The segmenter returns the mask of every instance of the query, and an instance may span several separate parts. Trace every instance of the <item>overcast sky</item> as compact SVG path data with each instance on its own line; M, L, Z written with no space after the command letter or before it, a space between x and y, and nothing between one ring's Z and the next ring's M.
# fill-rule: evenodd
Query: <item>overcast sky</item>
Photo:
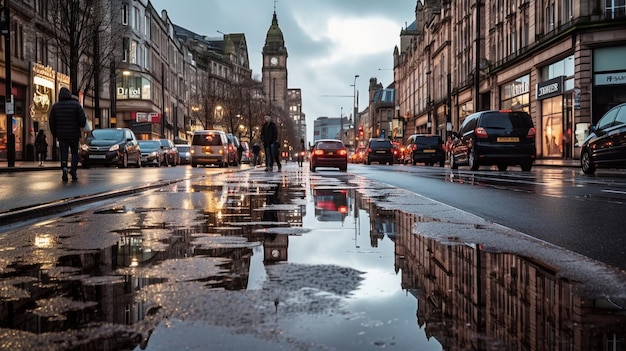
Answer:
M352 114L354 76L358 75L356 87L359 92L359 112L367 105L367 91L370 78L375 78L385 87L393 83L393 50L399 45L400 31L413 21L416 0L277 0L276 5L278 23L283 33L288 54L288 87L302 89L303 111L307 117L307 139L312 142L313 122L319 116L339 117L342 106L344 117ZM157 11L166 10L172 22L196 33L210 37L220 37L221 33L245 33L251 69L255 78L261 79L262 51L266 34L271 24L275 0L150 0ZM351 97L336 97L331 95L348 95Z

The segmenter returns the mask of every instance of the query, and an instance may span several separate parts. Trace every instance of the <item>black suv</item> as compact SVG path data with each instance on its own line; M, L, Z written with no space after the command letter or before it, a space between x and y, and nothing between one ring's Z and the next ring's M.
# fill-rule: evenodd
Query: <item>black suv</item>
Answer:
M454 134L450 162L451 169L456 169L460 165L469 165L471 170L478 170L480 165L497 165L499 171L505 171L509 165L520 165L523 171L530 171L534 160L536 156L535 137L536 132L530 115L523 111L496 111L492 110L477 112L467 117L462 124L458 134Z
M421 162L431 166L438 162L440 167L444 167L445 163L445 152L443 148L443 141L441 136L433 134L413 134L407 140L407 150L406 152L409 157L409 161L414 165Z
M581 148L581 165L582 171L586 174L594 174L597 168L626 168L626 102L613 108L606 113L604 115L595 126L590 127L590 135L583 142Z
M377 162L380 164L389 163L387 164L392 165L394 161L394 147L391 141L387 139L381 138L370 138L366 147L366 151L364 157L364 163L369 165L373 162Z

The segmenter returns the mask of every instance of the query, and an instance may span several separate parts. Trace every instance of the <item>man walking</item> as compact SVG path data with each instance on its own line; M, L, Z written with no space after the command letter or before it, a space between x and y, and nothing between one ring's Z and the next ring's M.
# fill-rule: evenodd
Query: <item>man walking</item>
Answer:
M58 140L60 157L62 172L62 179L64 182L68 180L68 152L70 149L72 154L71 165L69 171L73 181L77 181L77 169L79 157L78 150L78 145L81 134L81 130L86 124L86 117L83 109L79 102L73 99L69 89L62 87L59 93L59 99L52 107L49 114L49 124L52 135Z
M273 164L276 160L279 172L281 169L281 165L279 160L276 156L277 152L278 141L278 133L276 124L272 121L270 116L264 116L265 122L262 127L261 134L261 140L263 144L265 153L266 161L266 166L265 171L269 171L273 170Z

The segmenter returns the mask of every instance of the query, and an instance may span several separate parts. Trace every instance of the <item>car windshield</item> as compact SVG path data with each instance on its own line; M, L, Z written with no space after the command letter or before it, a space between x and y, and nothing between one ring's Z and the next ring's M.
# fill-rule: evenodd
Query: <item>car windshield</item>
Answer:
M505 129L507 130L521 128L530 128L532 125L532 121L527 113L523 112L491 112L489 113L485 113L481 118L481 124L484 128Z
M180 151L184 152L188 152L190 148L189 146L177 146L177 147L179 150Z
M194 134L192 143L193 145L210 146L217 146L222 145L222 141L220 135L218 134L208 133L210 134Z
M93 138L97 139L108 140L123 140L124 136L124 132L123 130L113 129L94 129L91 134Z
M142 140L144 141L139 141L140 146L143 150L143 148L150 149L156 149L160 148L160 144L158 141L148 140Z

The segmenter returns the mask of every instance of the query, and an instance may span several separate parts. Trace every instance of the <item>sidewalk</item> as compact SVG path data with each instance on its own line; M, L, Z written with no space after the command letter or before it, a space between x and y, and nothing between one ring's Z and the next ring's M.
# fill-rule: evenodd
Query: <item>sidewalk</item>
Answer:
M7 161L0 161L0 173L13 172L33 171L52 170L60 170L60 165L59 161L49 161L45 162L43 167L39 165L37 161L15 161L14 167L8 167ZM580 168L580 160L576 159L570 159L566 160L560 159L539 159L534 162L534 166L541 167L541 166L552 167L569 167Z

